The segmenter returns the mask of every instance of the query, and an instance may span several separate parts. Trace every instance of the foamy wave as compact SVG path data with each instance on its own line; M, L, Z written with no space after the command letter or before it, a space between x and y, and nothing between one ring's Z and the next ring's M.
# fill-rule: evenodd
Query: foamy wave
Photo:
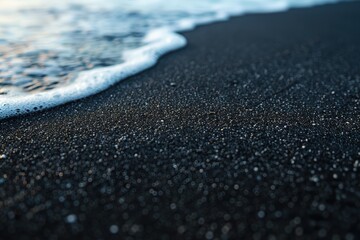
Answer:
M252 12L273 12L284 11L291 7L301 7L334 2L336 1L331 0L278 1L255 0L251 1L217 1L208 3L214 14L206 16L199 16L199 12L192 17L180 18L170 24L166 23L164 27L159 27L152 30L150 29L143 39L143 45L131 51L128 50L123 52L123 63L117 65L80 72L74 80L59 87L46 91L29 94L12 94L0 96L0 118L5 118L21 114L37 111L56 106L101 92L116 83L122 80L138 73L155 65L159 57L169 52L180 48L186 45L186 39L177 33L183 31L192 29L198 25L227 20L230 17ZM161 3L165 1L153 0ZM151 9L152 5L147 8ZM144 1L143 5L147 5Z

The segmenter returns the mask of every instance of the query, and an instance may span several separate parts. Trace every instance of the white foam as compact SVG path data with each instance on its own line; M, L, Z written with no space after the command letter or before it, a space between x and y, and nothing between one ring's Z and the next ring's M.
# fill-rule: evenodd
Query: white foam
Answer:
M172 25L150 30L143 40L145 45L134 50L124 52L124 63L118 65L81 72L75 80L61 87L35 94L0 96L0 119L53 107L98 93L108 88L114 84L122 80L138 73L155 65L158 59L164 54L182 47L186 45L186 39L175 32L190 30L201 24L206 24L217 21L224 21L230 17L252 12L271 12L284 11L291 7L297 7L312 6L318 4L334 2L336 0L305 0L301 1L281 0L272 1L262 0L250 0L245 4L241 4L237 1L227 1L223 4L219 3L212 6L216 14L209 16L181 19Z
M0 117L4 118L48 108L86 97L95 94L108 88L119 81L136 74L155 65L159 57L171 51L185 46L186 42L184 37L175 33L162 31L161 36L155 31L149 33L149 36L158 36L145 46L135 50L131 51L125 53L125 62L118 65L81 72L75 80L68 85L51 90L35 94L23 95L11 97L3 95L0 99Z

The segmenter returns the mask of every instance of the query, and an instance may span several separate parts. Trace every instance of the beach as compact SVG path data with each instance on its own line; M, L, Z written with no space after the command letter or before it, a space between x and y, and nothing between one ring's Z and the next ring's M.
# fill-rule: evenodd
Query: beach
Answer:
M189 43L185 48L162 57L156 66L124 81L99 94L45 111L21 116L0 121L0 239L314 239L358 239L360 235L360 43L360 2L344 2L315 7L294 9L281 13L249 14L226 21L199 27L195 30L183 33Z

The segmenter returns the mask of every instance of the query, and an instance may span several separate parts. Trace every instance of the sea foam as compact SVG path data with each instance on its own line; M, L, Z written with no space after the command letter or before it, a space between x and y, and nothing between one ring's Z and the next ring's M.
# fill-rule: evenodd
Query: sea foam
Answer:
M20 9L30 11L54 11L59 15L71 5L74 12L81 11L83 5L87 7L88 14L97 12L105 7L107 11L113 11L117 9L125 9L125 16L133 16L141 13L143 18L148 16L150 23L138 29L141 33L137 40L119 49L114 48L110 51L119 51L122 60L117 64L105 67L95 67L82 71L78 71L70 81L62 83L55 87L39 91L27 92L16 89L16 85L9 90L7 94L0 95L0 119L49 108L92 95L101 92L120 81L155 65L158 60L162 55L185 46L186 40L179 32L193 29L198 25L227 20L230 16L236 16L246 13L258 13L283 11L293 7L302 7L334 2L334 0L304 0L300 1L282 0L269 1L265 0L228 0L218 1L204 0L194 3L190 1L140 0L121 8L121 1L110 1L104 6L100 0L89 0L65 1L57 6L56 11L48 5L43 5L41 0L35 0L31 2L23 0L13 0L12 4L7 5L2 12L11 13ZM105 24L97 26L91 23L102 21L101 16L96 16L96 20L76 19L77 14L71 14L60 21L64 25L74 22L82 21L78 27L82 31L88 30L93 33L95 28L97 35L93 34L89 37L106 36L117 36L118 32L115 25L126 25L127 17L122 18L123 23L117 22L118 14L112 19L106 18ZM55 40L44 42L38 39L31 39L32 51L25 50L20 57L27 54L31 54L34 50L42 50L46 53L55 48L60 53L69 53L66 37L59 40ZM21 76L22 81L40 78L50 74L41 68L30 71L17 70L28 74L28 78ZM11 33L3 45L10 44L23 37L19 31L23 26L24 30L28 25L23 22L23 25L17 26L18 30ZM56 35L56 29L50 29L58 26L45 23L46 31L44 37L51 40L51 36ZM159 8L165 9L160 17L151 16ZM7 52L0 54L0 59L11 55L11 49L5 48ZM58 70L60 77L62 69L55 64L50 69ZM120 39L127 39L126 30L122 30ZM13 24L0 18L0 33L2 23ZM107 32L106 26L111 22L112 26ZM9 64L4 67L12 66L11 70L15 72L13 64ZM74 53L79 54L70 49L70 59ZM9 86L13 78L8 77ZM112 47L111 41L105 46ZM63 69L68 69L63 63ZM75 29L69 26L72 32ZM70 30L62 30L66 33ZM74 49L75 44L71 45Z

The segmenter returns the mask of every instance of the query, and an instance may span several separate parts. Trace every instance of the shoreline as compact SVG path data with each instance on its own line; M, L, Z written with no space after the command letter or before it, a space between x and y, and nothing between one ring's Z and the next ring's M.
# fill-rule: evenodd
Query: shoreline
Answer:
M300 8L278 13L250 14L232 18L228 21L198 27L195 31L182 33L189 41L185 48L161 58L156 66L126 80L99 94L44 111L0 121L0 238L9 239L51 238L56 239L156 239L160 236L165 239L268 238L275 236L280 239L345 237L355 239L360 232L359 178L360 164L360 74L357 66L360 61L360 32L355 23L360 21L360 2L346 2L310 8Z
M28 95L0 96L0 120L36 112L46 110L85 98L93 96L104 91L128 78L143 72L156 65L160 58L165 55L178 50L186 46L186 40L180 33L193 31L198 27L224 21L227 21L233 17L239 17L250 13L255 14L278 13L298 8L305 8L324 5L335 4L332 2L316 3L295 6L291 6L291 4L275 6L267 6L257 11L236 9L228 10L224 12L219 11L210 19L206 17L197 19L195 18L184 19L176 23L172 27L159 28L149 31L143 40L148 39L153 39L146 44L130 51L125 51L123 56L125 59L123 63L116 65L88 70L79 72L78 75L71 84L50 90Z

